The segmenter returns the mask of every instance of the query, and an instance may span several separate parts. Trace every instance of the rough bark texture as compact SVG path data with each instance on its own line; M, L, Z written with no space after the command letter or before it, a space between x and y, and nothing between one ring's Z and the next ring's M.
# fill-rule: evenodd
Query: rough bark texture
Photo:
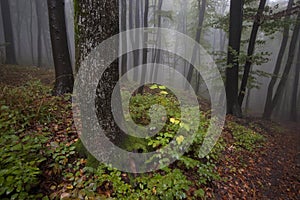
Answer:
M240 50L241 34L242 30L243 14L243 0L231 0L230 7L230 14L229 41L229 45L227 63L228 67L226 69L226 84L227 106L227 113L232 114L238 117L242 116L241 108L238 102L238 85L239 63L238 58Z
M280 70L283 58L287 45L289 37L290 25L288 24L284 26L283 35L283 36L279 52L277 58L275 66L271 80L268 86L268 89L266 98L265 107L264 111L263 118L268 119L270 119L271 115L268 113L270 113L274 87L276 83L277 79L279 75ZM289 0L289 2L287 8L288 9L292 8L294 0ZM285 21L291 20L289 15L285 17Z
M248 85L248 80L252 64L252 57L254 53L256 40L258 31L261 24L261 17L262 19L264 9L266 4L266 0L260 0L259 8L258 9L253 25L250 37L247 54L247 60L244 67L244 72L241 85L240 91L238 99L240 107L241 106L242 106L246 91L247 83Z
M300 27L300 12L299 12L297 17L297 21L295 26L294 29L290 45L289 49L288 58L285 68L283 72L282 77L280 81L273 99L269 108L264 114L264 118L269 119L271 118L274 108L276 107L283 92L288 78L289 73L293 63L296 51L297 39L299 37Z
M77 6L77 46L79 55L81 60L95 47L112 36L119 33L119 0L77 0L76 4ZM115 122L112 112L111 97L113 90L119 78L119 70L118 61L114 61L110 66L103 74L100 79L95 100L99 122L103 129L105 130L108 137L112 141L119 146L121 146L124 136L121 130Z
M6 49L6 59L5 63L8 64L17 64L15 52L15 47L13 33L11 18L10 9L9 0L2 0L0 1L1 5L1 9L2 17L3 21L4 35L6 46L5 51Z
M68 47L66 30L65 17L64 5L64 1L58 0L47 0L48 5L49 21L51 39L52 47L53 57L55 68L55 85L53 91L53 95L61 95L67 93L72 93L74 81L72 67L70 59L69 51Z

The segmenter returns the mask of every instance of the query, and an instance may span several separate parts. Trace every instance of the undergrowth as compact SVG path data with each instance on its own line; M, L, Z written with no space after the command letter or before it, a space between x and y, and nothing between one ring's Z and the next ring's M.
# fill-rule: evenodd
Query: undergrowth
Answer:
M205 199L205 187L213 185L214 181L219 180L220 177L216 170L216 163L222 155L223 150L227 144L221 138L210 154L204 158L199 158L198 154L209 124L206 112L190 113L199 117L200 124L197 128L197 133L193 143L181 135L176 134L181 127L188 133L192 131L194 125L182 120L178 102L165 87L153 86L148 88L156 92L130 97L130 113L125 113L125 118L131 117L137 124L146 125L153 120L159 125L165 123L162 129L153 137L147 138L145 150L156 150L169 144L172 139L179 145L184 144L192 144L187 152L182 156L174 154L178 161L157 171L141 174L135 174L125 173L113 168L107 167L102 164L90 165L91 160L77 152L75 143L78 139L75 132L71 115L70 96L58 97L52 97L49 88L36 81L32 81L21 87L0 86L0 149L0 199L131 199L147 199L151 200L162 199ZM246 150L252 150L262 142L263 137L253 131L235 123L230 123L229 127L235 140L235 145ZM150 119L149 110L154 103L166 107L167 117L166 119ZM162 161L158 159L157 163L162 165L169 160ZM157 127L151 127L153 131ZM161 151L162 155L166 152Z

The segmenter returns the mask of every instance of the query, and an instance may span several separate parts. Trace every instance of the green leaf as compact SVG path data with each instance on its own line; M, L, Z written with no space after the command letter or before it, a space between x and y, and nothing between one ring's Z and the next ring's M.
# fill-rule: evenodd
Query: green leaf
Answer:
M151 86L150 89L153 89L151 90L156 89L159 87L155 84Z

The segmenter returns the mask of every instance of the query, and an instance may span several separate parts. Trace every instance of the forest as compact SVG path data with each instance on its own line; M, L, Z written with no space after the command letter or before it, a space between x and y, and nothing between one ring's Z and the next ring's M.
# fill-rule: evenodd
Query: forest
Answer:
M224 199L300 199L300 0L70 0L0 0L0 199L40 199L45 200L64 199L123 199L127 200Z

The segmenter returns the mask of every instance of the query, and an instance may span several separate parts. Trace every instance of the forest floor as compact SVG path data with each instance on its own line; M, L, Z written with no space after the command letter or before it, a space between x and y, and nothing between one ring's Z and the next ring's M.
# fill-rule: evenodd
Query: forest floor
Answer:
M217 170L222 179L219 181L214 181L213 184L206 188L206 194L208 198L217 199L300 199L300 127L298 123L286 122L276 123L262 120L257 118L253 118L237 119L228 115L227 121L233 121L255 130L264 135L266 139L264 145L253 151L234 151L234 147L228 146L224 151L217 165ZM0 65L0 84L16 86L20 86L29 80L34 79L40 79L43 84L53 84L54 76L54 72L50 70L46 70L29 67L22 68L14 66L5 67ZM63 140L63 134L54 134L59 140ZM225 129L225 138L230 140L232 136L226 134ZM66 121L70 121L70 115Z
M261 127L255 127L256 130L265 136L266 140L265 145L254 152L248 152L246 151L232 154L231 150L227 150L218 167L219 173L229 181L223 182L218 182L216 185L215 192L218 196L218 199L300 199L300 129L299 124L290 122L278 123L278 126L273 123L258 119L248 119L238 120L234 120L247 126L250 121L254 121Z

